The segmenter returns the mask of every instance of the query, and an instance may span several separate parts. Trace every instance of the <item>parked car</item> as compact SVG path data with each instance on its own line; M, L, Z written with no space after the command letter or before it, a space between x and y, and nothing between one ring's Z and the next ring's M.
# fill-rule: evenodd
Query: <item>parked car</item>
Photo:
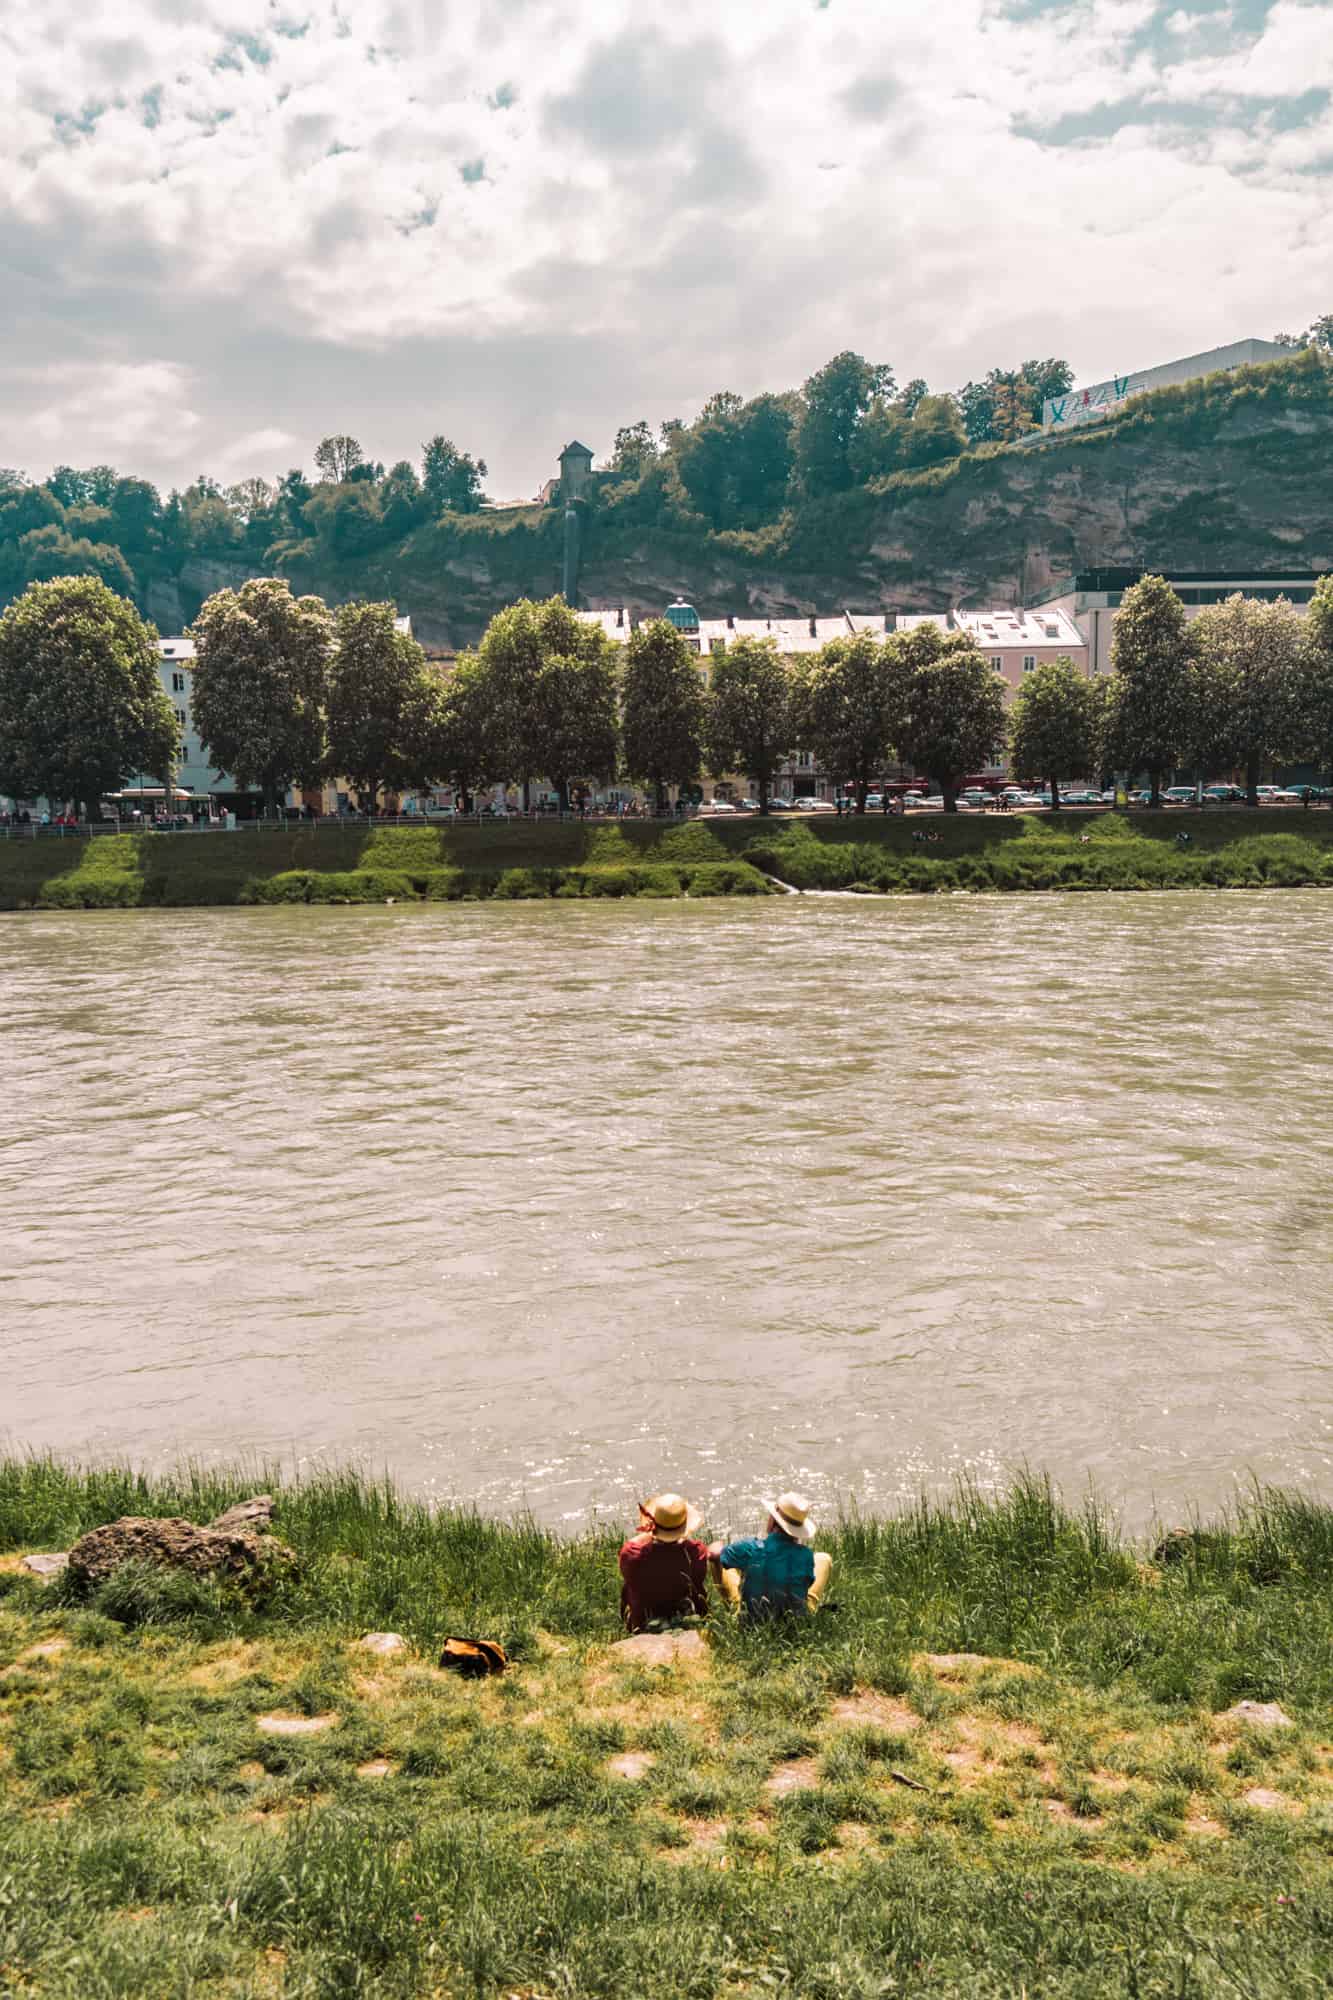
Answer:
M457 808L453 805L438 804L433 802L426 802L421 809L422 814L425 818L434 820L447 819L454 819L457 815Z
M1165 789L1161 794L1163 804L1169 806L1193 806L1197 795L1195 786L1173 786Z
M814 813L834 813L838 810L833 800L815 798L796 801L799 808Z
M700 811L706 815L733 815L737 813L738 809L736 805L728 801L716 799L709 804L705 804Z
M882 811L884 802L882 793L877 792L867 792L865 803L867 812L876 811Z
M942 812L944 808L943 794L913 795L910 801L911 809L923 811L935 811Z
M1256 788L1260 805L1283 805L1300 803L1298 793L1273 785L1261 785Z
M1333 792L1327 787L1309 784L1301 784L1290 787L1294 795L1304 802L1307 796L1312 803L1326 802L1333 798Z
M1087 790L1074 790L1061 792L1061 805L1078 806L1100 805L1102 801L1102 796L1099 792Z
M795 802L788 796L770 798L768 808L769 813L782 812L789 812L795 810Z
M992 794L979 787L969 787L958 794L958 805L973 810L986 810L991 802Z

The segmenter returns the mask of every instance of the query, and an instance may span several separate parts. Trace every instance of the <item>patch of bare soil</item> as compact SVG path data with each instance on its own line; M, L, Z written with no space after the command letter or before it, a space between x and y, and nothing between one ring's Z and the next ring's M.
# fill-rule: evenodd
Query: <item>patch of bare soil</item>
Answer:
M1187 1818L1182 1825L1185 1834L1193 1836L1227 1838L1226 1829L1221 1823L1204 1813L1197 1813Z
M872 1836L871 1830L862 1823L854 1821L840 1822L837 1828L837 1841L840 1848L849 1851L862 1850L871 1843Z
M793 1759L779 1766L764 1783L764 1791L772 1797L782 1797L801 1790L816 1788L819 1782L818 1765L812 1757Z
M905 1703L873 1690L859 1690L852 1695L835 1700L829 1711L831 1719L839 1723L877 1726L893 1733L904 1733L920 1727L920 1719Z
M1071 1824L1095 1831L1104 1824L1100 1816L1079 1817L1065 1801L1047 1798L1041 1801L1042 1808L1053 1821L1062 1824Z
M1132 1781L1125 1775L1098 1768L1088 1773L1088 1782L1109 1794L1121 1794L1130 1788Z
M688 1835L688 1844L663 1850L659 1857L673 1866L694 1860L714 1858L721 1847L727 1831L727 1822L723 1819L687 1818L681 1822L683 1831Z
M242 1678L253 1669L255 1662L254 1649L242 1642L238 1642L226 1651L204 1661L189 1669L183 1677L190 1685L211 1688L229 1685Z
M53 1637L30 1646L17 1656L16 1665L29 1661L57 1659L70 1650L70 1641L61 1637Z
M363 1780L379 1780L391 1775L398 1768L393 1761L383 1758L376 1758L356 1767L356 1775Z
M939 1678L951 1682L964 1682L987 1670L997 1669L1025 1676L1032 1676L1037 1671L1030 1664L999 1656L984 1656L967 1652L953 1653L926 1653L919 1656L920 1662Z
M615 1756L608 1760L607 1768L612 1774L627 1780L636 1781L644 1777L656 1761L652 1753L640 1751L629 1751Z
M237 1775L247 1783L259 1783L268 1775L263 1764L255 1760L247 1760L238 1766Z
M1302 1809L1298 1802L1271 1788L1259 1786L1249 1788L1243 1795L1244 1803L1258 1809L1268 1811L1281 1811L1292 1815L1299 1814Z
M271 1713L255 1717L257 1729L266 1734L291 1737L315 1734L335 1727L341 1718L334 1713L317 1716L296 1716L279 1713Z

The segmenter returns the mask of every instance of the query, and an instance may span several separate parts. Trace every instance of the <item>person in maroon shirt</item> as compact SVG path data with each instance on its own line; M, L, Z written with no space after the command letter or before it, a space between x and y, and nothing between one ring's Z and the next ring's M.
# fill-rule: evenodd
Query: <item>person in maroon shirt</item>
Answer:
M623 1544L619 1557L622 1619L632 1633L644 1630L651 1623L669 1623L691 1616L705 1616L707 1605L708 1548L696 1538L703 1517L682 1496L665 1492L639 1504L640 1529Z

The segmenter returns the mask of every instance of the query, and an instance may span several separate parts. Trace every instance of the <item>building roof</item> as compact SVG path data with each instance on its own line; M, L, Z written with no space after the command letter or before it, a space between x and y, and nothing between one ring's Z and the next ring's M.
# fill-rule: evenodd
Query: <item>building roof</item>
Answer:
M788 656L815 653L831 640L863 632L878 636L930 624L941 630L962 630L971 634L982 648L1021 647L1029 651L1082 649L1086 643L1072 619L1063 610L1041 609L1026 611L1001 606L995 610L937 613L848 612L792 618L760 618L731 615L718 618L701 618L689 628L691 638L697 629L701 653L711 651L715 642L730 643L740 638L773 639L779 652ZM625 644L636 621L627 607L578 611L580 620L599 625L614 641Z
M168 660L186 662L192 661L196 652L195 642L191 639L183 636L159 638L158 647L161 657Z
M1043 650L1064 652L1086 648L1086 641L1066 611L1051 608L1027 610L1003 607L993 610L952 613L955 626L970 633L982 650L996 647L1019 648L1034 652Z
M593 455L592 449L578 441L574 440L567 444L559 455L561 460L572 455L583 455L591 459Z
M1073 591L1110 591L1130 588L1148 575L1162 575L1168 583L1195 585L1291 584L1314 585L1327 570L1292 566L1266 569L1258 566L1243 569L1192 571L1162 565L1155 568L1137 566L1103 567L1082 571L1052 587L1037 602L1066 595Z

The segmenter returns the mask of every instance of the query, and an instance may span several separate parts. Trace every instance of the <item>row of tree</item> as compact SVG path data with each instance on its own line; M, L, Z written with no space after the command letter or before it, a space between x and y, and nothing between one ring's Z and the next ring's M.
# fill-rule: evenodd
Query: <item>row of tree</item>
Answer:
M867 792L894 760L934 780L951 810L962 780L991 761L1008 737L1015 772L1047 779L1057 804L1062 779L1113 772L1146 773L1154 796L1176 768L1244 772L1252 803L1261 774L1274 760L1333 762L1333 577L1322 580L1306 619L1289 604L1234 597L1188 622L1181 599L1157 576L1128 590L1115 621L1112 674L1091 679L1065 658L1027 676L1007 717L1003 682L967 633L925 624L893 635L851 634L792 661L768 639L739 638L703 666L682 635L664 619L637 628L623 649L559 600L516 602L493 619L477 651L441 674L396 623L392 604L351 601L335 610L270 578L211 596L194 624L193 722L215 767L275 807L290 788L345 777L368 810L386 793L448 782L465 796L489 784L549 782L567 808L573 785L625 776L650 788L661 810L671 789L694 786L702 771L745 774L766 806L775 777L799 747L864 805ZM88 813L137 770L169 779L178 753L179 723L159 681L156 636L130 603L92 577L34 583L0 618L0 792L81 803Z

